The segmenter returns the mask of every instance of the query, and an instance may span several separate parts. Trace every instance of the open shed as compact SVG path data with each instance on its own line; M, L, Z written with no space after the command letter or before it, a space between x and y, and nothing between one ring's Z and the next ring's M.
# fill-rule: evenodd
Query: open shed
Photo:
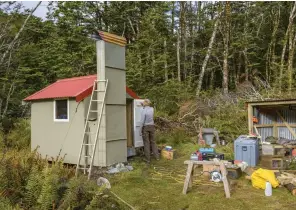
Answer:
M248 110L248 124L249 132L252 133L259 134L264 142L267 137L272 136L278 138L283 138L291 140L296 140L296 99L284 99L282 100L275 100L255 101L247 102Z

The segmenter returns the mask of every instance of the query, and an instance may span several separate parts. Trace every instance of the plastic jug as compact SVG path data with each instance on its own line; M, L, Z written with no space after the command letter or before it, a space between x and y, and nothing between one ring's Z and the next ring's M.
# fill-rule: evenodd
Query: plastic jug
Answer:
M266 183L265 192L265 196L272 196L272 187L271 183L267 181Z

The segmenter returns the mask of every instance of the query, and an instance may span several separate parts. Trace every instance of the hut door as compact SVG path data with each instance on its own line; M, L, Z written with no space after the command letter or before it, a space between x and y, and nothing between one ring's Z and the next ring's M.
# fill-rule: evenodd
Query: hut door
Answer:
M143 145L143 140L141 134L140 136L141 123L140 125L141 117L141 112L143 108L141 104L144 100L138 99L136 100L134 100L134 119L134 147L142 147Z

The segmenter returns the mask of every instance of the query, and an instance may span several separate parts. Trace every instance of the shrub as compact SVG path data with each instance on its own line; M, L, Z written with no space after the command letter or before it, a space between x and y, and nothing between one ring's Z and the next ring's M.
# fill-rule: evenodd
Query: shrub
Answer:
M172 115L178 112L179 108L179 104L181 101L188 100L193 96L192 92L192 88L187 86L186 84L181 83L174 80L171 80L166 83L158 86L154 86L148 90L147 94L144 96L150 99L152 101L155 108L158 113Z
M164 144L172 146L177 146L183 143L187 143L192 141L184 129L180 128L178 128L173 131L169 133L157 133L156 138L157 145L158 144Z
M30 146L31 134L30 125L30 121L26 119L20 119L16 122L14 123L13 128L8 134L7 137L7 146L19 149L27 148Z
M247 120L247 112L243 107L238 104L232 104L234 105L229 105L217 108L211 115L205 116L203 123L203 126L206 127L216 128L219 132L220 130L219 137L222 139L224 139L231 142L235 140L239 135L246 134L248 133Z
M0 148L3 148L5 146L4 143L4 133L1 129L0 127Z

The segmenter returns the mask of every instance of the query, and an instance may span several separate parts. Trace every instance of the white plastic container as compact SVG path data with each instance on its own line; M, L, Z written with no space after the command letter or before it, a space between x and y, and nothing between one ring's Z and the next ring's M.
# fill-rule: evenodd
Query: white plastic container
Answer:
M271 186L270 182L267 181L266 184L265 192L265 196L272 196L272 184Z

